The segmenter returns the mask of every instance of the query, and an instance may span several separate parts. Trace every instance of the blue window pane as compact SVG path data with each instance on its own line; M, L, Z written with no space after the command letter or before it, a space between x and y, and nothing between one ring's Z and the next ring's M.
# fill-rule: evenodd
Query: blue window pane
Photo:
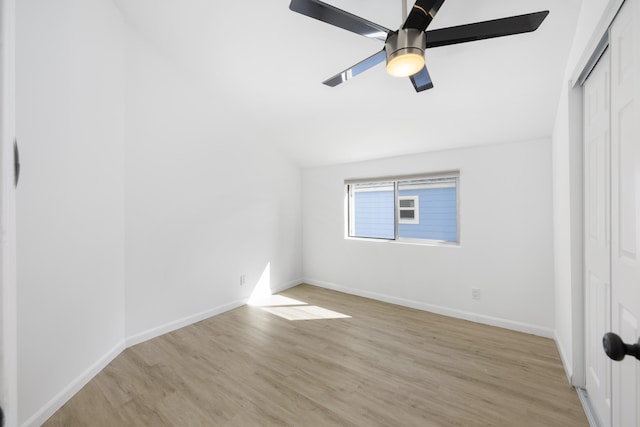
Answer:
M400 189L399 196L418 196L419 204L419 220L417 224L399 224L398 233L400 238L411 238L450 241L457 241L457 196L455 187L449 187L447 188L428 188L404 190Z
M356 191L353 195L354 199L353 203L354 209L354 236L361 237L393 239L395 234L394 225L394 192L389 190L373 191Z

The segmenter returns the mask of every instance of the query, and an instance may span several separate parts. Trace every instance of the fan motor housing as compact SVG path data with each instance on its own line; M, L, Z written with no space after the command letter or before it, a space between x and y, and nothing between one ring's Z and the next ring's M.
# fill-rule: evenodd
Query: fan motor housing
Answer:
M422 30L411 28L406 29L401 29L396 32L390 34L386 41L385 48L387 63L395 57L406 54L413 54L424 55L424 51L426 47L426 33Z

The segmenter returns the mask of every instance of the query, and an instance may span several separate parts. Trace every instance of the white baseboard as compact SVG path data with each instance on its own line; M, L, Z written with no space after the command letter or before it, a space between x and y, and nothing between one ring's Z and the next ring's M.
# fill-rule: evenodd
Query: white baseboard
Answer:
M590 427L600 427L601 425L594 411L588 394L585 389L581 388L577 388L576 390L580 401L582 405L586 417L589 423Z
M304 283L363 297L425 311L479 323L503 328L553 339L555 334L552 329L520 322L475 313L411 300L349 287L323 281L311 279L305 279Z
M39 410L23 423L21 427L35 427L40 426L69 400L112 361L125 349L125 342L121 341L99 359L56 395Z
M554 331L554 340L559 353L560 357L565 373L570 384L575 386L573 376L573 369L571 361L567 356L563 346L556 333Z
M244 305L248 303L248 298L245 298L234 301L179 319L167 323L130 336L126 338L126 346L127 348L162 335L190 325L206 319L223 313ZM297 285L301 283L301 280L295 280L276 286L272 287L272 292L277 293Z
M301 279L297 279L292 281L291 281L281 285L274 288L272 288L272 293L276 293L281 292L285 290L299 285L303 283L306 283Z
M172 321L133 335L126 338L126 346L127 348L176 330L190 325L241 306L246 304L246 299L241 299L225 304L191 315L178 319Z

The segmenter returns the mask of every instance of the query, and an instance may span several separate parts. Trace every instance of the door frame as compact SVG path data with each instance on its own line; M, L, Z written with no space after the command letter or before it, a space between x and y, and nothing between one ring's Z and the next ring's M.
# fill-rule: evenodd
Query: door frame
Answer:
M584 204L583 123L583 99L582 84L608 44L608 36L609 28L625 0L609 0L587 43L584 47L569 80L568 91L569 146L570 242L571 336L571 359L566 362L571 364L570 383L577 389L586 410L587 406L586 394L580 392L585 388L586 378L585 339L585 314L584 251Z
M14 157L13 146L15 135L15 0L0 0L0 130L0 228L0 347L2 351L0 358L0 403L3 407L5 426L10 427L18 425L17 378L17 312L16 259L16 221L14 175Z
M569 144L571 236L571 292L572 362L573 370L570 381L577 391L591 426L598 425L588 396L585 391L586 381L586 314L585 306L586 302L585 279L584 210L584 169L583 146L584 142L583 127L583 113L584 103L582 85L609 44L609 30L625 0L609 0L584 49L570 77L568 99L569 121Z

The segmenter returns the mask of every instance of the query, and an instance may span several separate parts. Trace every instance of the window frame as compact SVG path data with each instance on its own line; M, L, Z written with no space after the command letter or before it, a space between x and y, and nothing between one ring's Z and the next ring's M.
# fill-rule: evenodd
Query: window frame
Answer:
M460 209L460 204L461 174L460 170L453 170L441 172L420 174L374 177L370 178L344 179L345 203L344 202L345 211L345 239L383 242L406 243L435 246L460 246L461 242ZM424 180L434 180L437 179L447 179L455 181L456 195L456 240L445 240L399 237L399 225L404 223L399 221L399 198L414 197L412 196L399 196L398 183L400 182ZM392 184L394 193L394 237L386 238L377 237L357 236L353 235L355 228L355 219L353 213L353 207L354 199L351 187L358 184ZM416 205L416 214L419 215L419 205Z

